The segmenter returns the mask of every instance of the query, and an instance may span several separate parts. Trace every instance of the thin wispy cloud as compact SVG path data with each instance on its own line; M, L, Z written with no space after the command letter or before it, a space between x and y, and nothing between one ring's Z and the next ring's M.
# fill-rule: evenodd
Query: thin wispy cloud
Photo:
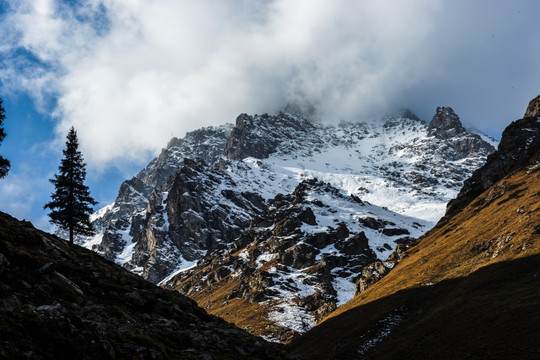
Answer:
M525 43L538 34L538 24L525 32L515 24L528 24L534 0L493 7L491 2L407 1L367 1L357 2L341 0L299 1L211 1L199 2L174 0L148 1L89 0L71 4L50 0L14 2L1 24L11 34L2 41L2 86L6 89L27 91L53 113L59 138L63 138L71 125L76 126L87 162L94 169L137 162L162 148L170 138L202 126L232 122L240 112L257 113L278 111L290 97L303 96L319 106L322 118L329 121L370 119L395 106L404 105L428 114L437 105L450 105L474 122L481 112L472 109L475 102L487 118L478 118L477 127L496 121L499 127L513 118L494 119L485 109L485 102L508 93L512 85L534 93L533 87L522 83L511 85L510 79L526 70L528 82L540 78L540 72L531 64L525 69L522 60L514 60L516 69L509 68L510 55L499 54L505 46L537 60L540 52ZM494 100L494 112L500 112Z

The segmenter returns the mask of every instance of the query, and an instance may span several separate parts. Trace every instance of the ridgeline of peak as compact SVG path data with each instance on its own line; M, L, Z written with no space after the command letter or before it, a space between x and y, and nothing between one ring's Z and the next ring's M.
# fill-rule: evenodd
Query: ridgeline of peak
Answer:
M383 116L381 120L385 122L388 121L403 119L408 119L423 122L413 111L407 108L401 107L403 108L398 108L398 109Z
M524 118L533 117L540 117L540 96L539 94L536 98L532 99L529 103L526 111L524 115Z
M277 151L279 145L288 139L295 138L302 138L310 129L314 129L314 125L306 118L302 116L298 117L287 113L280 112L277 116L272 116L265 114L252 116L245 114L239 115L236 120L236 125L233 129L226 143L223 151L223 155L228 158L234 160L241 160L248 157L252 157L260 159L268 158L269 155Z
M158 282L169 274L193 264L207 253L231 243L249 224L251 217L257 215L268 201L280 193L292 192L299 182L311 176L329 183L344 192L406 215L433 222L443 215L447 201L462 187L462 181L484 162L487 155L495 149L475 135L464 132L449 139L428 136L428 126L410 111L404 110L377 123L343 123L336 127L324 126L300 116L294 116L286 113L254 115L240 114L234 126L230 124L191 131L182 139L175 138L151 163L134 178L123 183L115 202L93 215L92 219L100 234L94 239L81 239L81 243L154 282ZM196 166L189 159L204 159Z
M466 129L463 127L461 122L458 116L451 107L437 107L436 113L432 119L428 126L428 134L431 136L435 136L439 138L446 139L462 133L466 133Z

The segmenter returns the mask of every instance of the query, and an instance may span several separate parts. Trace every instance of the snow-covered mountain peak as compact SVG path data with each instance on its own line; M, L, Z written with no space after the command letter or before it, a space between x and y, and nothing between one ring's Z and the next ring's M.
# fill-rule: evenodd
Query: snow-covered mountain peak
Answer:
M188 133L182 139L174 138L150 164L136 176L122 184L116 201L93 217L99 235L90 239L80 239L84 246L95 250L153 281L158 282L173 272L185 269L210 252L225 248L236 238L277 194L291 194L303 180L314 178L329 184L347 196L354 196L395 213L433 225L444 213L447 202L454 197L464 181L494 149L478 136L467 132L455 132L443 138L429 135L429 126L410 111L402 110L375 122L342 123L332 126L312 121L304 116L281 112L274 115L238 115L235 124L204 128ZM439 108L434 124L458 117L447 108Z

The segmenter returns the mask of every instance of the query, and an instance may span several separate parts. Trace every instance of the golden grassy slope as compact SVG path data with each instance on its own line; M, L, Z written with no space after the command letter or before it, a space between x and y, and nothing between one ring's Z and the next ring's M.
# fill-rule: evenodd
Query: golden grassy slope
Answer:
M276 301L252 302L237 297L228 299L230 293L234 291L239 285L242 276L233 276L233 274L229 274L219 281L203 288L190 294L189 297L197 302L197 304L211 314L221 317L228 322L232 323L254 335L261 336L270 336L274 338L278 338L284 342L290 341L295 334L294 331L278 325L267 316L274 305ZM182 287L197 275L207 273L206 276L212 278L217 270L213 270L208 267L204 267L193 274L187 279L175 286L173 290L181 291ZM260 268L266 270L274 265L274 261L269 261ZM238 252L232 255L238 256Z
M311 359L324 358L357 358L359 347L369 336L384 328L385 320L393 316L397 319L390 336L386 336L364 355L376 358L485 358L503 358L519 354L518 358L540 358L540 166L530 166L507 176L478 197L462 211L450 218L445 218L408 251L409 255L383 279L328 316L324 321L293 344L292 348L296 353Z
M400 263L390 276L384 278L378 286L358 296L329 316L336 316L352 307L386 296L400 290L453 278L466 276L484 266L502 261L524 257L540 253L540 227L540 204L540 167L530 172L524 171L508 176L480 196L461 212L451 219L444 219L420 241L418 245L409 250L409 256Z

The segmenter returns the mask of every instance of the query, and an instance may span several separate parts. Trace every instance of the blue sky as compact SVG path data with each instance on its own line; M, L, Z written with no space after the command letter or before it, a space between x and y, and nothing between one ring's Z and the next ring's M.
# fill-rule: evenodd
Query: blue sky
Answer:
M156 155L172 136L182 137L186 132L204 126L232 122L239 113L277 112L292 97L304 97L316 104L327 122L373 120L397 106L409 107L425 120L430 120L437 106L452 106L464 122L497 138L510 122L521 117L529 100L540 93L540 25L536 17L540 12L540 2L533 0L502 1L426 0L351 1L345 0L248 0L199 2L179 0L85 0L69 1L47 0L0 0L0 91L7 117L4 125L8 136L0 146L0 154L13 162L8 176L0 181L0 210L31 221L40 228L48 229L47 217L42 209L53 189L47 180L57 171L68 128L75 125L87 164L88 186L101 207L114 200L121 181L134 175Z

